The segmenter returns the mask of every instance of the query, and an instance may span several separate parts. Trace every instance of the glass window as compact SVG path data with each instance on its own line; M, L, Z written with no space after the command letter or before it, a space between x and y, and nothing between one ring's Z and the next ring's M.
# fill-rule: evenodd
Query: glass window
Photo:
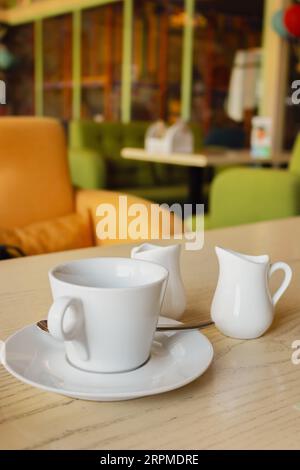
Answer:
M142 0L134 3L133 41L132 86L132 120L154 120L160 118L172 121L180 115L180 93L183 33L184 11L184 0L169 2L162 0Z
M200 123L207 137L207 143L215 145L239 147L248 144L252 117L256 113L256 109L244 109L242 120L236 121L229 118L226 110L229 88L229 83L237 51L240 50L247 51L261 47L261 40L263 9L263 2L255 0L248 2L239 2L231 0L214 0L208 1L196 0L193 64L192 120ZM247 74L247 64L243 71ZM233 99L239 100L238 95Z
M71 119L72 109L72 16L70 14L57 17L50 18L43 20L43 49L44 71L44 114L66 120Z
M8 51L13 55L13 61L11 66L6 70L0 72L1 77L6 83L6 95L7 106L0 105L0 110L2 114L20 115L30 115L34 114L34 80L33 41L33 24L27 24L8 29L3 41L6 46Z
M92 118L100 120L120 120L120 93L122 58L122 4L112 4L82 11L82 117L87 118Z

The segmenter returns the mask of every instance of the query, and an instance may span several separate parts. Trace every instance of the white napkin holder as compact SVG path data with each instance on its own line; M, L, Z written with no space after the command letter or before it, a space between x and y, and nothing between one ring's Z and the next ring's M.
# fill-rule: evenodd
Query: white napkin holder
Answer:
M187 124L181 120L169 127L162 121L158 121L150 126L146 132L145 143L145 148L148 153L157 154L188 153L186 154L193 153L194 143L193 135Z

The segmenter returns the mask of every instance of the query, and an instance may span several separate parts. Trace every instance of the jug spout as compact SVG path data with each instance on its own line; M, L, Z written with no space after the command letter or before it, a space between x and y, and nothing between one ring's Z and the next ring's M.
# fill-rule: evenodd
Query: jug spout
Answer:
M232 262L237 261L235 262L253 263L251 264L266 266L269 262L269 255L263 255L255 256L243 254L229 249L225 249L216 245L215 250L219 263L225 262Z
M133 248L131 252L131 257L138 258L155 262L165 265L171 265L179 263L180 249L180 245L174 245L164 246L156 245L148 243L143 244Z
M157 246L153 244L147 243L145 243L138 246L132 248L131 252L131 256L134 257L134 255L152 250L157 248Z
M165 246L157 245L149 243L144 243L140 245L135 247L132 249L132 253L140 253L149 251L154 250L162 250L167 252L178 251L179 253L180 249L180 245L171 245Z

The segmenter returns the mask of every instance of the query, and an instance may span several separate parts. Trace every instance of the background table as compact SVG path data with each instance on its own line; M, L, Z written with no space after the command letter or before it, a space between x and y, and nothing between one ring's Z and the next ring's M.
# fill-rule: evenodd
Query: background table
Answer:
M290 264L294 272L292 284L278 305L275 321L269 332L261 338L249 341L235 340L223 336L212 326L205 332L214 345L215 355L212 365L204 375L188 386L165 394L125 402L103 403L81 401L42 391L17 381L0 366L0 448L20 449L137 449L161 449L268 448L300 448L300 366L291 364L292 342L300 337L300 218L291 219L207 232L204 250L197 252L182 251L182 272L187 291L188 305L184 320L204 320L208 318L210 305L217 279L218 267L213 248L216 244L253 254L269 253L273 261L282 260ZM19 328L45 317L51 301L47 272L50 267L64 260L102 255L129 256L130 246L119 246L111 248L95 248L0 262L0 338L4 339ZM274 279L272 289L279 283L280 275Z
M215 168L223 166L250 165L260 166L266 164L273 166L278 166L289 163L290 157L290 153L282 153L277 155L273 155L272 158L253 158L248 150L228 151L212 149L204 149L202 153L196 154L186 154L174 153L169 155L163 154L152 154L141 148L124 148L121 153L123 158L128 159L148 162L152 162L184 166L189 168L189 202L195 204L204 202L203 188L205 181L205 175L204 168L211 167Z

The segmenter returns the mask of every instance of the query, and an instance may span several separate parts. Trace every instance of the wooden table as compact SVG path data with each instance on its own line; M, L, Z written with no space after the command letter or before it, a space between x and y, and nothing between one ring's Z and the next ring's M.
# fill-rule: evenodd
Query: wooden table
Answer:
M217 263L213 248L217 244L252 254L269 253L273 261L282 260L290 264L294 272L292 284L278 305L276 318L271 330L260 339L248 341L236 340L224 337L212 325L206 332L214 347L215 355L212 365L204 375L191 384L173 392L126 402L100 403L81 401L42 391L21 383L11 376L0 365L0 448L21 449L187 449L300 448L300 366L291 364L292 342L300 337L300 218L290 219L206 232L205 248L198 252L182 252L182 270L188 297L188 306L184 320L203 320L208 318L211 301L217 278ZM4 339L18 329L46 316L51 300L47 276L48 269L61 261L84 257L117 255L128 256L131 248L123 245L111 248L95 248L0 262L0 338ZM272 288L279 283L279 278L275 278Z
M121 153L122 157L126 159L184 166L189 168L189 201L194 204L204 202L203 188L205 180L205 174L204 169L208 167L233 166L238 165L250 165L259 166L266 164L273 166L278 166L289 163L290 158L290 153L282 153L277 155L273 155L272 158L253 158L248 150L229 151L212 149L203 149L203 152L198 154L186 154L174 153L169 155L163 154L152 154L141 148L124 148Z

